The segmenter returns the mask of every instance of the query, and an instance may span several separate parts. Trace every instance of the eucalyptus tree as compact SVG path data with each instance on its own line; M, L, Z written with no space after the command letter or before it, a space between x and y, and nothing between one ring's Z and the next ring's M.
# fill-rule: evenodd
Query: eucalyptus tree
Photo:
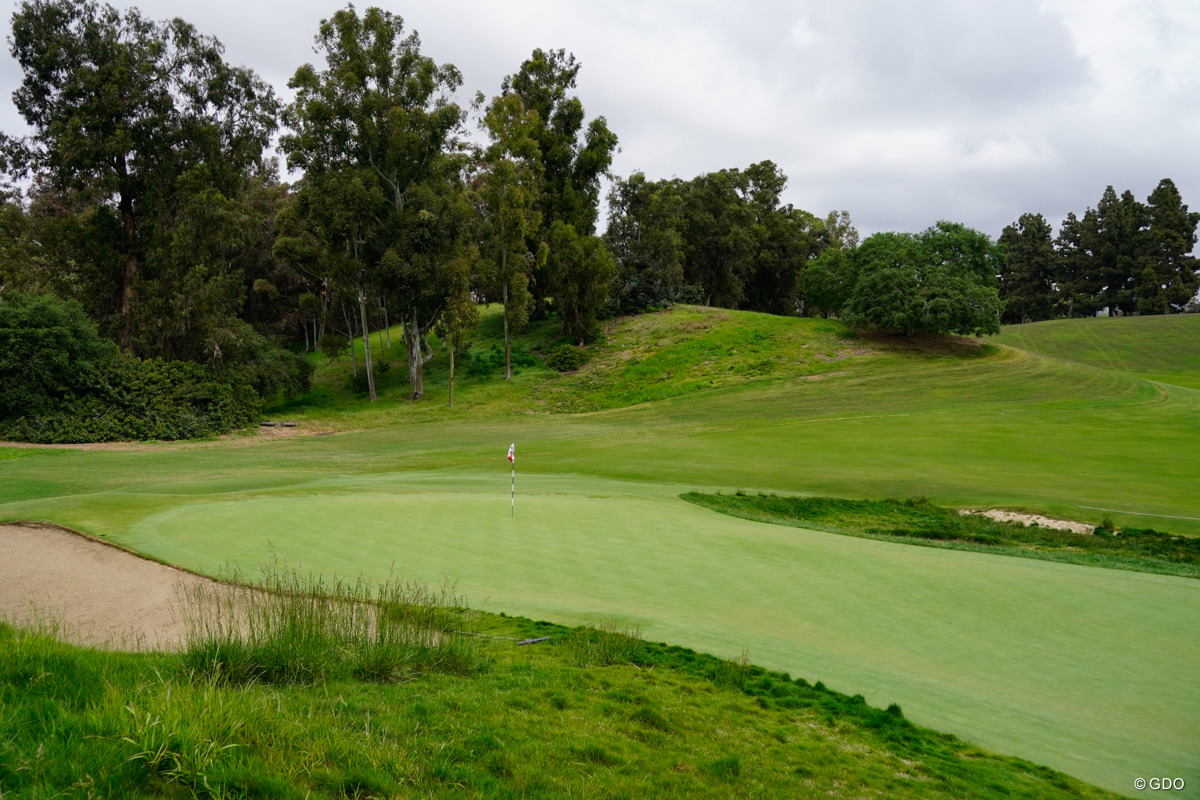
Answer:
M618 265L609 295L618 313L638 313L678 301L684 288L684 227L683 202L680 179L648 181L643 173L635 172L627 179L615 178L608 196L610 215L604 238Z
M455 361L456 353L463 345L466 334L478 325L480 318L478 305L472 295L471 285L479 260L479 249L475 246L470 246L459 256L445 262L442 272L442 283L445 293L445 309L441 317L439 331L448 345L449 359L448 406L452 408L454 403Z
M529 318L532 295L529 290L532 271L546 256L546 244L538 239L542 216L537 207L542 174L541 153L535 136L540 125L537 113L526 108L518 94L507 94L493 98L481 123L489 138L489 145L483 155L483 167L477 177L484 215L484 243L490 267L487 271L494 291L498 292L502 301L505 368L505 380L511 380L511 356L510 333L521 333Z
M435 274L422 263L422 254L411 247L416 238L405 233L425 224L420 215L431 212L411 202L422 186L444 177L447 150L454 147L465 113L451 98L461 83L461 74L452 64L440 65L420 52L420 41L415 32L406 35L401 17L372 6L360 16L352 4L320 23L314 48L325 59L324 69L305 63L288 82L297 95L283 116L290 132L280 139L290 166L316 178L348 168L359 170L376 185L384 201L378 206L377 237L364 264L367 271L382 269L393 276L402 274L406 296L396 298L407 350L414 398L424 393L421 383L430 321L425 299L437 295ZM365 319L366 279L359 297L360 313Z
M609 128L603 115L596 117L586 124L583 103L573 94L581 64L564 50L544 50L539 48L511 75L502 81L501 96L516 95L527 110L536 113L537 124L533 134L539 153L541 186L537 206L541 213L540 228L529 249L536 253L538 242L551 242L552 230L557 222L570 226L576 236L593 237L596 230L602 178L608 175L619 139ZM545 297L552 297L557 309L571 302L567 295L580 296L576 288L595 276L594 264L573 263L563 254L551 254L543 269L534 269L531 274L536 313L541 311ZM603 244L589 241L584 249L590 254ZM564 319L564 327L570 329L573 324ZM579 254L585 252L573 247L572 252Z
M148 241L159 216L169 215L181 192L213 189L230 198L236 194L247 172L260 168L263 152L276 126L278 104L271 89L249 69L226 65L221 44L181 19L158 22L146 19L137 9L120 10L88 0L28 0L20 4L12 19L11 51L23 71L23 81L13 97L18 110L33 129L32 135L7 152L24 152L23 166L50 183L55 191L88 191L115 205L119 222L120 272L115 290L118 337L125 349L132 350L131 333L136 323L140 284L157 276L146 272Z

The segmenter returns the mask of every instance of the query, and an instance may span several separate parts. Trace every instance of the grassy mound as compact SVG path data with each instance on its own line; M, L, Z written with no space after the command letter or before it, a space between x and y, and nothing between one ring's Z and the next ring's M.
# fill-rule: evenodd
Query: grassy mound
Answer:
M517 412L558 413L620 408L712 389L746 384L768 378L818 380L830 374L842 375L846 360L868 356L878 348L873 344L846 339L842 326L836 322L682 306L665 312L615 320L607 325L605 338L578 356L579 368L563 373L563 346L556 320L536 322L517 340L513 350L514 380L503 382L502 317L498 305L482 308L482 322L456 363L456 414L446 409L449 355L443 350L425 367L426 400L411 403L402 347L397 338L389 348L382 333L372 337L374 357L390 366L376 383L381 400L375 404L364 404L365 388L355 383L349 356L330 361L315 354L310 355L316 370L310 393L268 409L270 414L334 428L377 425L384 422L494 416Z
M329 798L412 796L429 797L792 797L851 791L856 797L1105 798L1113 796L1047 768L987 753L950 737L912 725L895 705L883 711L850 697L738 662L722 661L684 649L645 643L619 628L571 630L526 620L485 617L478 621L491 635L517 639L551 637L547 643L521 648L501 639L483 639L479 649L489 665L472 677L432 675L404 683L370 683L353 680L300 684L231 683L186 670L174 655L134 655L72 648L43 635L0 627L0 791L7 797L81 796ZM602 639L619 641L599 651L592 644Z

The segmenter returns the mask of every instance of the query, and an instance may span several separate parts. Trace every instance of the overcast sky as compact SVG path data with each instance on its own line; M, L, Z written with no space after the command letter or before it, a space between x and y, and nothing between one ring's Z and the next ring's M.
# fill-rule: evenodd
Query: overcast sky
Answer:
M622 176L639 169L652 178L681 177L773 159L790 178L784 199L815 214L846 208L860 231L920 230L940 219L959 221L995 236L1023 212L1042 212L1055 227L1069 211L1084 212L1109 184L1144 199L1162 177L1172 178L1191 207L1200 210L1200 2L1183 0L846 0L835 2L625 2L480 1L384 3L421 35L425 54L461 68L464 103L479 89L490 97L535 47L568 49L582 62L578 92L589 117L604 115L621 142L612 170ZM287 99L286 81L300 64L317 60L311 46L317 24L342 5L314 0L235 2L228 0L145 0L137 5L151 18L180 16L225 43L227 60L254 68ZM0 61L0 130L17 135L25 128L10 99L22 75L6 49ZM5 36L17 3L3 0Z

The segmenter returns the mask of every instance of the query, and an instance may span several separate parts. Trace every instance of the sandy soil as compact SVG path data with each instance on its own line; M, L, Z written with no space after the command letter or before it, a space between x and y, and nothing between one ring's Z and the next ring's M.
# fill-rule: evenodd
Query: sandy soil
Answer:
M174 608L178 589L211 580L139 557L108 544L52 526L34 525L0 525L0 616L21 625L41 622L56 625L61 638L82 644L123 649L174 649L183 641L184 627Z
M1095 526L1073 521L1055 519L1039 515L1027 514L993 509L982 511L973 511L969 509L964 509L959 512L963 514L978 513L1000 522L1017 522L1028 526L1036 522L1041 527L1070 531L1080 534L1094 534Z

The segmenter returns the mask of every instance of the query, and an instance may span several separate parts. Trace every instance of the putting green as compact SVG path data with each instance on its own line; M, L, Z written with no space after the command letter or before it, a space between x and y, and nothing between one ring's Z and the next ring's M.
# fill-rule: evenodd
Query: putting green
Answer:
M1129 792L1135 777L1171 775L1200 786L1200 636L1200 581L886 543L755 523L709 512L676 499L682 487L552 475L521 476L516 520L509 520L508 478L445 471L329 478L238 493L237 499L189 485L186 502L151 514L130 526L119 541L160 559L212 573L231 560L252 571L274 549L283 560L326 573L384 575L394 566L410 578L454 581L475 607L574 623L609 615L643 626L647 636L730 656L748 649L752 660L865 697L875 706L898 702L913 720L961 736L998 752L1017 754L1118 791Z

